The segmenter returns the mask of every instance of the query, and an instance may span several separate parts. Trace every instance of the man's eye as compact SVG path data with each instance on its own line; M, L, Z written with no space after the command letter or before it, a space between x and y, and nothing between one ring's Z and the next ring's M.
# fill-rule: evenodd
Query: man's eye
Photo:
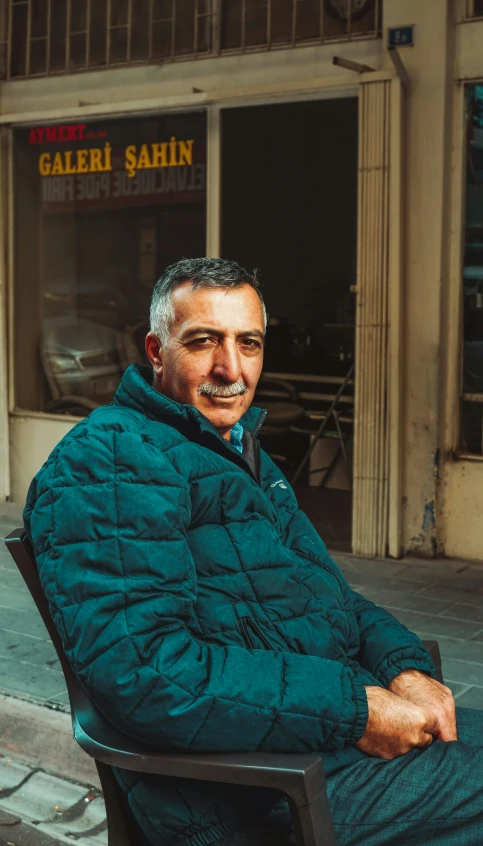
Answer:
M261 345L260 342L253 339L248 338L243 340L243 344L246 346L253 348L260 348Z
M209 336L205 336L207 337L202 337L194 339L193 343L197 344L198 345L205 345L212 340Z

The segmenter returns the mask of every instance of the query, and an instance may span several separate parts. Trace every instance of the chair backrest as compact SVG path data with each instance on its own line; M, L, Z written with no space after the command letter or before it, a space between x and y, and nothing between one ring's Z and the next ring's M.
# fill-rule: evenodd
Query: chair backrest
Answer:
M76 691L80 686L65 655L59 634L53 622L48 603L42 588L37 570L34 554L29 538L23 529L17 529L4 540L8 549L16 563L42 617L56 651L63 670L72 709Z
M99 713L80 683L73 671L65 654L60 637L54 624L46 597L42 588L31 543L24 529L16 529L4 540L35 602L55 648L64 673L71 709L74 733L77 740L79 722L98 723L101 731L104 727L105 719ZM106 815L108 824L109 846L137 846L130 832L130 827L117 783L110 766L95 760L101 783L106 807Z

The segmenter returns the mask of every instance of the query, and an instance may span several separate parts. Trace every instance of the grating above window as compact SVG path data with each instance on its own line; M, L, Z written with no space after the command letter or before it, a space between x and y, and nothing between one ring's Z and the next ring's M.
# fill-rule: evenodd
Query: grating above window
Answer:
M335 40L380 36L381 0L4 0L0 0L0 78L17 79L144 63L153 63L284 47Z

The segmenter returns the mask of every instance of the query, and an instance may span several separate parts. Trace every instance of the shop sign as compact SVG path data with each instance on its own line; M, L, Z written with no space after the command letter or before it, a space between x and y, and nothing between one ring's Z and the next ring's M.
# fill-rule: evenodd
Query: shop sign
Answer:
M56 143L66 141L78 141L83 140L88 137L100 137L107 132L99 133L92 132L86 133L86 124L70 124L68 125L58 125L50 127L38 127L30 130L28 142L30 145L52 143Z
M167 142L126 146L124 153L124 166L129 177L133 178L139 170L191 166L193 162L193 140L184 140L178 141L174 136ZM38 165L41 176L55 176L85 173L99 173L112 171L111 146L107 141L104 146L82 149L58 151L54 153L44 152L40 154Z
M205 163L194 160L194 139L177 139L173 134L167 141L148 143L130 144L114 152L106 129L87 128L87 124L79 123L36 128L29 131L28 144L42 148L38 152L38 171L41 177L44 210L54 211L135 205L187 202L200 199L205 191Z

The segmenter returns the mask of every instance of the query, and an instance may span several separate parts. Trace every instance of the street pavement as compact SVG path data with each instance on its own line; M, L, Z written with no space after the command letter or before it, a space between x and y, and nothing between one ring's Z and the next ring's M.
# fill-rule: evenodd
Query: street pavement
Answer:
M86 846L107 846L107 830L104 804L101 792L97 787L87 786L47 773L40 768L34 768L0 753L0 844L15 846L58 846L75 841Z
M104 807L92 764L69 736L68 699L62 672L55 651L32 599L8 552L0 545L0 752L5 753L0 759L0 846L55 846L75 840L82 846L106 846L107 836ZM442 655L445 682L451 687L458 705L483 709L483 563L448 560L368 560L345 554L334 555L351 585L369 599L384 607L423 639L438 639ZM20 506L0 503L0 539L22 523Z

